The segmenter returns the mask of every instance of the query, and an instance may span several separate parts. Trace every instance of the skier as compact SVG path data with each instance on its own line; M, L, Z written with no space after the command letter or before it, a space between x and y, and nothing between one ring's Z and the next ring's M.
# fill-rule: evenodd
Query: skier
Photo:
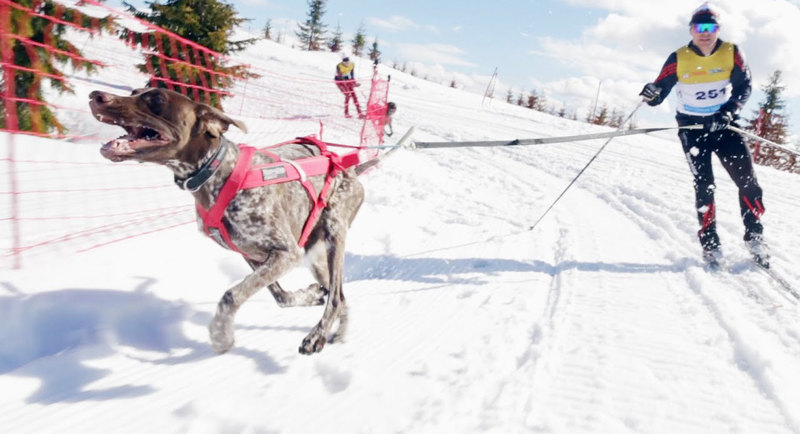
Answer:
M355 81L354 70L354 64L350 61L349 57L345 55L340 63L336 65L336 71L335 80L338 88L345 96L344 109L345 117L351 117L349 113L349 101L352 99L360 118L363 116L354 88L360 85Z
M719 25L717 13L705 3L693 12L689 25L692 42L670 54L655 82L646 84L640 94L651 107L662 103L674 86L677 92L677 108L676 119L679 126L702 124L703 130L681 129L678 134L693 176L698 219L701 227L697 234L703 250L703 259L712 267L718 266L722 256L716 225L715 188L711 157L714 152L738 188L741 216L745 227L744 242L757 263L765 268L769 266L769 252L763 237L763 227L760 219L765 210L762 198L762 192L755 175L751 156L742 136L728 129L729 125L737 126L738 113L751 94L750 71L739 48L734 44L718 39Z

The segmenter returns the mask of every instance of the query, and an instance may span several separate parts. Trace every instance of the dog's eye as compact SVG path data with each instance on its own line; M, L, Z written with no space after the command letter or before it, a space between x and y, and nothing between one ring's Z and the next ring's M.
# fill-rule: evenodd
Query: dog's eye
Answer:
M146 102L149 108L154 114L159 115L162 111L165 104L165 99L164 95L159 92L150 92L147 96Z

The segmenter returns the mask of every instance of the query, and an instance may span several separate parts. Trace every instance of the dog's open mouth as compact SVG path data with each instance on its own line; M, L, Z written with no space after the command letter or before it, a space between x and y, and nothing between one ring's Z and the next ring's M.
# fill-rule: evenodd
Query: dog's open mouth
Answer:
M108 142L100 149L103 156L113 161L119 161L123 160L127 157L159 148L169 144L172 140L168 135L152 127L141 125L120 125L126 130L126 134Z

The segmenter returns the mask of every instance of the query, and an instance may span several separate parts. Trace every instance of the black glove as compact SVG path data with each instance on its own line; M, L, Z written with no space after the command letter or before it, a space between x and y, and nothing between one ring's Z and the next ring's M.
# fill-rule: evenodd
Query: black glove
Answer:
M707 117L704 121L704 127L706 131L711 132L716 132L721 131L727 128L731 123L734 119L734 115L730 111L724 110Z
M652 101L658 97L661 92L661 88L656 85L657 84L651 83L647 83L642 90L639 95L642 96L643 100L648 103Z

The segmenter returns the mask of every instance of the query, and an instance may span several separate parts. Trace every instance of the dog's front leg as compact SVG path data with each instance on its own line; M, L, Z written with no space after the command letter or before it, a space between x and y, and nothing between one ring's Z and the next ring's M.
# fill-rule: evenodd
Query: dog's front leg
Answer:
M253 272L232 288L225 292L218 304L216 314L209 327L210 338L215 352L224 353L234 345L234 316L238 309L246 300L260 289L273 283L293 266L301 260L303 254L297 249L288 249L290 250L272 251L268 259L255 268Z

